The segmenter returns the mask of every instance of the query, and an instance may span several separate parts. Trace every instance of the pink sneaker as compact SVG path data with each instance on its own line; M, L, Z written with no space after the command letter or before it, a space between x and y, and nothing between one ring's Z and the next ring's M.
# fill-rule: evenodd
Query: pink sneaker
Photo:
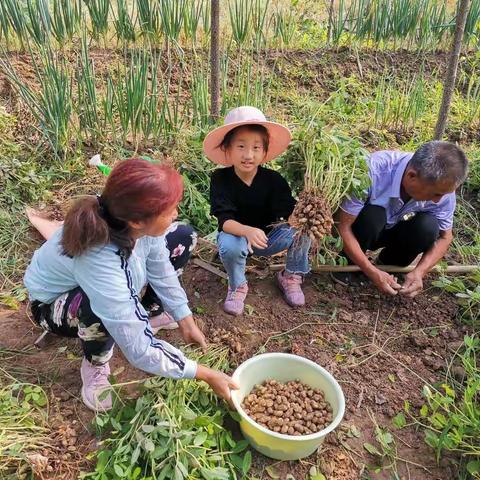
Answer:
M99 399L103 392L111 388L108 378L110 372L110 368L108 363L101 365L95 365L91 363L84 357L82 361L80 372L83 384L82 386L81 393L84 404L93 411L105 411L112 408L112 397L110 392L103 400Z
M248 285L249 284L245 283L234 290L231 290L229 286L226 299L223 306L225 312L237 316L242 314L244 310L244 303L246 296L248 292Z
M305 305L305 298L301 286L303 279L301 275L289 273L285 271L277 273L277 279L279 287L287 304L288 304L292 307L299 307Z
M174 320L172 316L166 312L162 312L161 314L150 317L150 323L152 332L155 336L159 330L170 330L178 328L178 323Z

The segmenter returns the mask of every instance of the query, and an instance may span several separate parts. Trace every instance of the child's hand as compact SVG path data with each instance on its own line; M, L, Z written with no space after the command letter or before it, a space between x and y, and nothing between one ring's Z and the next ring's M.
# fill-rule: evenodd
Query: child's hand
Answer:
M252 246L259 249L263 249L267 248L268 244L268 240L266 235L264 231L258 228L252 227L246 227L245 236L247 240L247 245L249 253L253 253Z

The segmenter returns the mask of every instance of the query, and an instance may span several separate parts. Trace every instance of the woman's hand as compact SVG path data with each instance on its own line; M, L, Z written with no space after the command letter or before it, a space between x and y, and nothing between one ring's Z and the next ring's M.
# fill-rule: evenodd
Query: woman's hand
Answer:
M196 324L192 316L188 316L178 322L180 332L185 342L188 344L194 343L199 345L202 349L206 350L207 346L204 334L201 331Z
M219 371L211 369L203 365L198 365L197 370L196 379L202 380L206 382L218 396L228 402L231 407L234 408L231 399L231 389L238 389L239 387L233 380L231 377Z
M258 228L252 227L246 227L244 236L246 237L248 245L248 249L250 253L253 253L252 246L259 249L263 249L267 248L268 244L268 239L264 231Z

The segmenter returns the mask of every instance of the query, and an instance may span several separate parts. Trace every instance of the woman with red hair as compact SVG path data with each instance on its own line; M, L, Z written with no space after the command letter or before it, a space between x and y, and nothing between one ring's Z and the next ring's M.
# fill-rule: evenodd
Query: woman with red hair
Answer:
M192 228L181 224L174 232L171 226L177 217L177 207L182 197L183 187L181 176L171 167L153 164L143 159L129 159L117 165L108 178L102 195L81 197L67 213L64 225L59 228L47 221L37 224L41 233L47 237L47 242L35 252L24 278L31 302L33 315L37 323L46 330L60 335L80 338L84 353L81 368L82 388L81 392L84 403L93 410L108 410L112 404L111 394L101 394L110 388L108 380L110 360L115 342L131 364L147 372L174 378L195 378L206 381L220 397L230 400L230 388L236 388L230 377L187 359L182 352L166 342L155 338L153 330L178 326L185 341L206 347L205 337L196 325L189 308L186 295L179 282L178 275L194 246L195 238ZM176 237L174 246L168 245L170 236ZM142 302L139 295L146 285L147 289Z

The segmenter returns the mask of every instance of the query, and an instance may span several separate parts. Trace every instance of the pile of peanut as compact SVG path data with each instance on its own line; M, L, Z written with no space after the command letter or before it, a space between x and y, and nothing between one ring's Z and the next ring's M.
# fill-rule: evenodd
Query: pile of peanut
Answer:
M325 399L322 391L311 387L302 383L298 380L290 381L285 384L272 380L266 380L263 384L255 385L249 395L245 397L242 403L242 407L246 414L259 424L275 432L295 436L311 434L326 428L332 421L332 408Z

